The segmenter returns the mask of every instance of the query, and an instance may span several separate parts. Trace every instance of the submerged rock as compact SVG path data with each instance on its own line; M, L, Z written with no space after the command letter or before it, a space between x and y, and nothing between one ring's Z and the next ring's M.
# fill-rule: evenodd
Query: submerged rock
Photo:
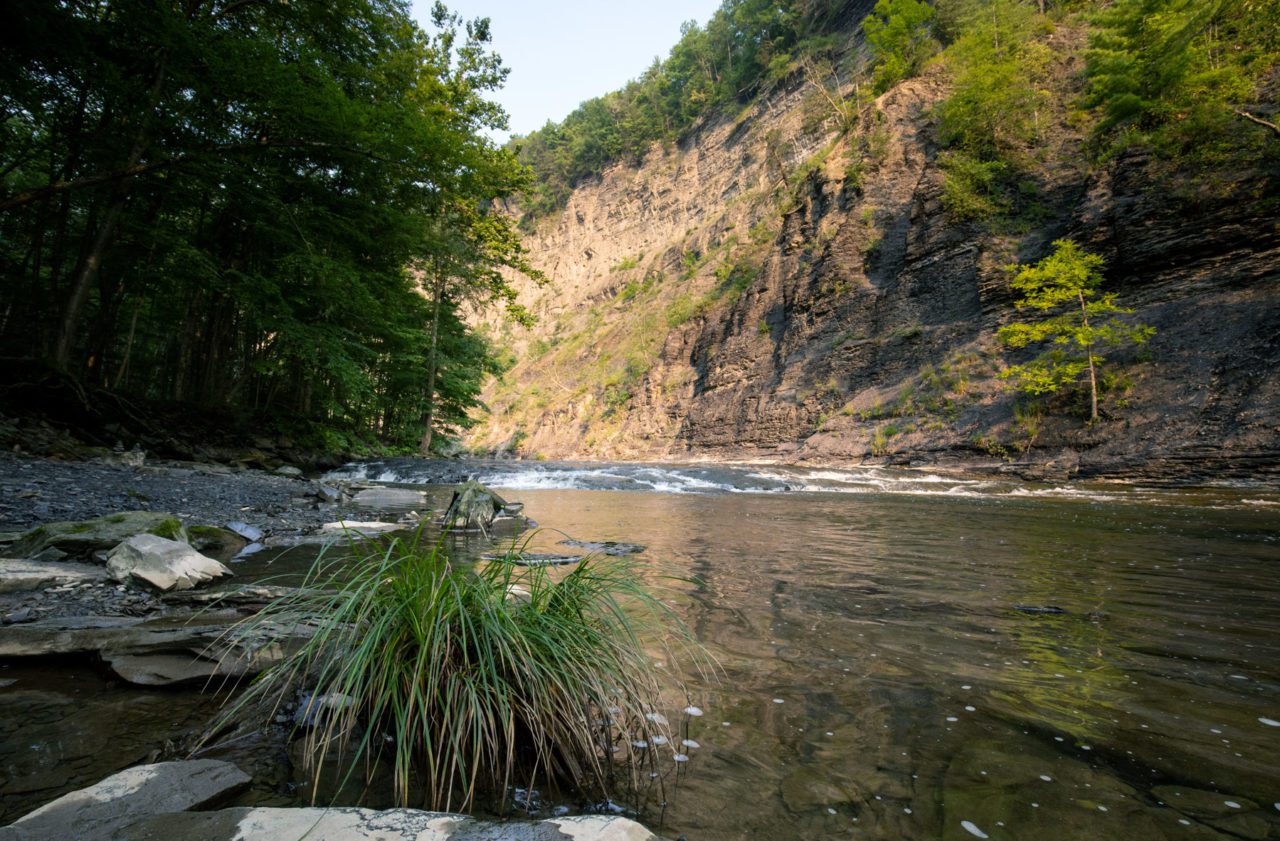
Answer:
M147 817L213 805L248 786L252 779L232 763L214 760L190 760L139 766L116 773L87 788L66 794L24 816L0 831L2 841L23 841L40 839L115 838L117 832ZM180 834L171 838L193 837Z
M583 549L591 553L612 556L622 556L643 553L647 547L638 544L615 541L587 541L568 539L560 541L560 545Z
M96 551L111 549L130 537L141 534L150 534L168 539L185 541L187 536L182 522L171 514L143 511L131 511L113 514L91 520L48 523L26 533L13 544L9 551L10 555L31 558L45 551L53 549L73 557L88 558Z
M112 577L123 582L133 578L144 581L162 591L192 589L198 585L222 576L234 574L225 565L194 550L187 544L149 534L140 534L129 538L116 547L108 556L107 567Z
M481 556L481 560L496 561L507 561L520 566L533 566L566 565L581 562L586 557L579 555L566 555L547 553L518 552L507 555L491 554L485 554Z

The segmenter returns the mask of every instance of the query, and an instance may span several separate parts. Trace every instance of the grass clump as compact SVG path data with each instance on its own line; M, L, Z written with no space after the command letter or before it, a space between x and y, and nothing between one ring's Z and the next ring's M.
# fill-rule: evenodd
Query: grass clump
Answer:
M294 690L308 686L314 700L305 710L305 756L317 768L331 754L353 775L390 764L396 803L439 810L472 809L481 794L505 798L512 785L568 787L607 797L615 787L640 788L640 775L660 761L659 751L634 749L633 744L663 733L667 720L657 713L660 685L641 644L640 633L651 622L662 620L664 637L678 621L645 589L625 558L587 558L568 571L516 566L513 556L475 566L452 562L440 542L425 547L419 538L394 539L353 562L317 560L302 587L247 622L279 626L316 625L315 634L291 656L263 674L227 715L239 718L252 709L271 718Z

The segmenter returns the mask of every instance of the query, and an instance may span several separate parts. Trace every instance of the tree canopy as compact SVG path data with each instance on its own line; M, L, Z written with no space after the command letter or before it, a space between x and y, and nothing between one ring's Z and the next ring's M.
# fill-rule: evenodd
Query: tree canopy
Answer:
M284 3L261 0L66 0L14 0L6 17L12 47L0 52L0 349L5 357L44 357L73 375L129 394L208 405L326 431L332 447L336 436L401 445L418 440L429 393L426 358L438 347L442 376L436 422L444 428L463 422L491 360L485 344L456 315L462 300L512 302L497 268L528 270L518 238L491 203L527 185L527 171L480 131L505 126L505 114L484 97L507 73L489 47L488 21L464 21L437 3L430 33L417 26L403 0L332 0L322 3ZM422 269L446 257L449 274L460 279L436 308L421 288Z

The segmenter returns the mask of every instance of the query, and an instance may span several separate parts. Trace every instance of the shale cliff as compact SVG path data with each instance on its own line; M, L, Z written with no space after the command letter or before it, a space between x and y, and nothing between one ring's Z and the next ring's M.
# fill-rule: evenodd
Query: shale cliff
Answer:
M1028 189L1037 196L1034 214L1000 225L959 219L945 209L935 107L949 90L945 69L936 66L869 102L842 131L822 84L798 71L765 92L742 114L708 119L671 148L656 144L639 165L616 165L574 192L562 214L537 221L525 244L553 283L521 293L540 323L530 330L494 325L519 362L485 393L491 412L470 435L473 448L551 458L789 460L822 463L958 464L1042 475L1198 479L1280 476L1280 172L1244 171L1227 181L1169 168L1136 151L1104 160L1085 153L1085 135L1066 104L1038 115L1044 136ZM1076 394L1032 402L1014 395L997 375L1013 358L995 340L995 330L1017 317L1009 265L1040 260L1064 236L1106 258L1106 290L1158 332L1145 349L1112 357L1099 423L1085 424ZM1066 103L1080 76L1080 34L1063 27L1049 39Z

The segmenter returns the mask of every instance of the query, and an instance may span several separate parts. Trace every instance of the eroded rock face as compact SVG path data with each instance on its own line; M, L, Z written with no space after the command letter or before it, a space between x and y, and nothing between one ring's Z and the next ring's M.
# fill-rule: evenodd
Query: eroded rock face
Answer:
M144 581L163 592L173 590L187 590L219 577L234 574L224 564L200 554L185 543L167 539L150 534L137 534L120 543L108 556L107 567L112 577L123 582L132 578Z
M250 777L231 763L214 760L192 760L139 766L119 772L90 787L67 794L24 816L0 831L0 841L48 841L52 839L112 839L119 830L147 817L211 805L249 785ZM170 838L196 837L176 834Z
M488 531L500 516L514 517L518 516L522 506L509 503L492 490L475 481L466 481L455 491L442 522L442 527L457 531Z
M91 520L48 523L26 533L10 547L9 554L19 557L31 558L53 549L69 557L86 558L96 551L111 549L132 536L144 534L185 541L186 533L180 520L169 514L144 511L132 511L108 515Z

